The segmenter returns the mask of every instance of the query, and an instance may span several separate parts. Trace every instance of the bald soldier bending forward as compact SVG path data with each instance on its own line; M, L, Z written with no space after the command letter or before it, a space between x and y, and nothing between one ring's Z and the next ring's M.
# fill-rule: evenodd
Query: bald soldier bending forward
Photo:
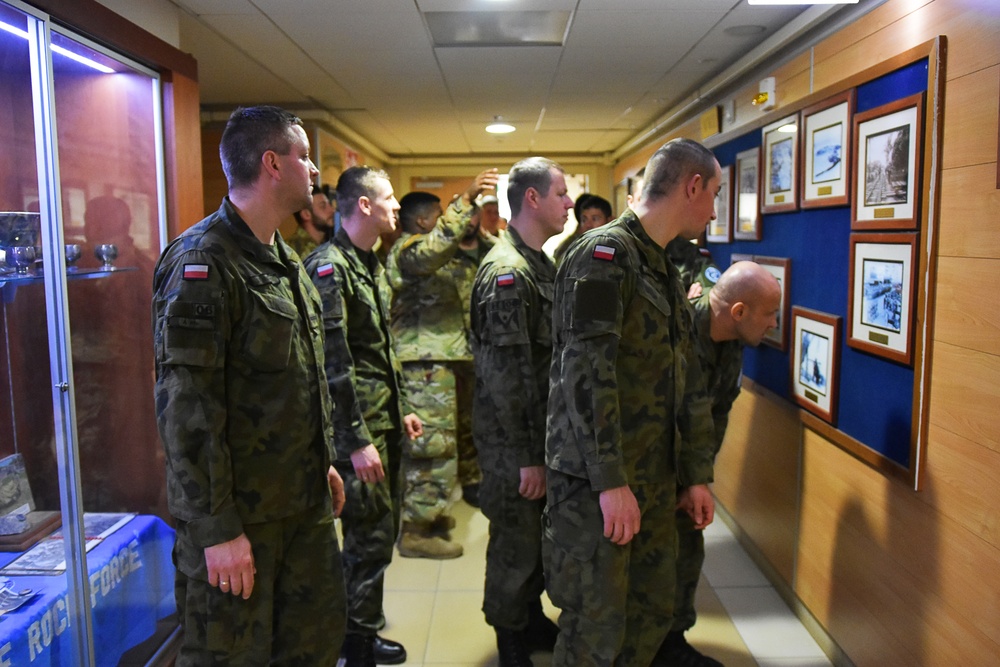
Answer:
M776 327L781 300L781 288L777 280L761 266L753 262L736 262L726 270L708 293L694 302L696 348L712 401L712 418L714 425L714 456L718 453L726 431L729 411L740 391L743 345L757 346L770 329ZM684 634L696 621L694 598L705 556L703 531L697 528L686 510L682 508L676 514L678 541L676 595L673 625L652 663L654 667L682 665L686 667L721 667L721 663L700 653L686 641Z

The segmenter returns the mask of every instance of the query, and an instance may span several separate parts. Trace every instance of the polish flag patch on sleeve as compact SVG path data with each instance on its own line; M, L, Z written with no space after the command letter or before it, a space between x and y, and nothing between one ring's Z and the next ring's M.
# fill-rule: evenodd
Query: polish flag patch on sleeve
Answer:
M317 275L320 277L326 277L334 273L334 269L332 263L325 263L327 264L320 265L317 269Z
M507 273L497 276L496 283L498 287L504 287L513 285L515 281L513 273Z
M592 257L595 259L606 261L613 261L616 252L615 248L599 244L595 246Z
M208 279L209 271L209 266L205 264L185 264L183 268L183 276L184 280L204 280Z

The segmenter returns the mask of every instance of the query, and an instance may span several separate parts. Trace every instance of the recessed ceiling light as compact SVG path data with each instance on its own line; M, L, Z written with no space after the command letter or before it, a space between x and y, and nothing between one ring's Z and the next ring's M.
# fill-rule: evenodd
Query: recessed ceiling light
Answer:
M857 4L859 0L748 0L748 5L806 5L829 4Z
M514 132L517 129L512 125L503 121L500 116L496 116L493 122L485 127L486 132L493 134L506 134Z
M739 25L733 26L724 29L725 33L732 36L751 36L760 34L766 30L765 26L755 25Z

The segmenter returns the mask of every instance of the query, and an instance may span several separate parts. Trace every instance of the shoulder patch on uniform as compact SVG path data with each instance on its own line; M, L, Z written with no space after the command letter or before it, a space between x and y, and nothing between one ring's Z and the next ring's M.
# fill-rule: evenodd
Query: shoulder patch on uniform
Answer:
M721 275L720 271L717 267L711 266L705 270L705 278L713 284L717 283Z
M508 272L497 276L496 281L496 285L499 287L505 287L514 285L515 279L514 275L512 272Z
M318 277L326 277L330 275L334 272L333 263L326 263L317 267L317 273Z
M599 244L595 246L592 256L595 259L606 261L611 261L615 258L616 248Z
M209 266L206 264L184 264L183 269L183 280L207 280L209 275Z

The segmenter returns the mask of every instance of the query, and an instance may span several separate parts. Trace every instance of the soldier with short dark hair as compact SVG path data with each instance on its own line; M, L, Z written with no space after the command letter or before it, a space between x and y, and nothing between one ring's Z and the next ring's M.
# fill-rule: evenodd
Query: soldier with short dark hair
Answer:
M547 493L544 539L547 590L552 601L561 608L560 631L552 663L555 667L649 665L671 625L674 601L676 542L674 511L680 498L700 529L713 520L714 502L707 484L712 481L712 429L710 403L693 346L693 316L675 270L663 250L674 237L694 235L715 216L714 202L720 186L721 170L712 153L696 142L678 138L661 147L649 161L641 200L614 222L589 232L571 247L557 271L553 301L553 350L546 439Z
M344 503L343 482L331 465L333 440L320 325L321 301L292 250L275 231L289 215L309 204L311 184L319 174L309 157L309 142L299 119L281 109L266 106L236 109L228 121L219 149L230 190L220 209L179 236L165 249L155 269L152 308L156 362L156 406L159 429L166 453L168 504L177 526L175 550L177 604L184 634L177 665L335 664L344 635L345 592L334 519Z
M341 213L341 226L330 242L322 244L305 259L305 266L322 299L327 361L326 371L332 397L336 403L333 418L336 453L335 466L344 479L347 500L342 518L344 575L348 594L347 632L343 653L346 667L370 667L375 664L399 664L407 658L403 645L377 635L385 624L383 602L385 569L390 564L399 524L400 460L404 440L422 435L421 420L405 409L399 364L389 326L390 291L384 270L372 250L379 235L394 229L399 206L386 172L359 165L342 172L337 185L338 208Z
M553 650L557 628L543 613L540 597L544 589L541 555L541 520L545 491L545 424L552 345L551 331L552 297L555 266L541 249L545 241L562 230L573 202L567 195L563 169L551 160L537 157L517 162L510 171L508 194L522 199L511 203L512 216L506 233L487 255L477 273L472 294L472 345L476 368L473 431L482 470L481 509L490 521L483 608L486 620L496 631L500 667L530 666L530 650Z

